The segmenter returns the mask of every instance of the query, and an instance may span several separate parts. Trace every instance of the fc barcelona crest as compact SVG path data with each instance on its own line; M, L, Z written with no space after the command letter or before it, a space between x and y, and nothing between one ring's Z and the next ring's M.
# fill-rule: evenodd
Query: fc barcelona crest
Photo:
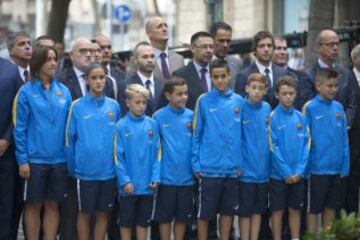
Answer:
M336 114L336 119L339 120L340 118L340 113L338 111Z
M237 116L240 112L240 108L236 107L234 108L234 112Z
M299 123L297 123L297 129L302 129L302 125L299 121Z
M61 97L62 96L62 92L61 91L57 91L56 94L57 96Z
M153 131L152 130L148 130L148 135L149 137L153 137Z
M269 117L266 117L265 121L267 126L268 124L269 126L270 119L269 121Z
M111 111L110 110L107 114L107 115L110 120L114 118L115 116L115 114Z
M191 130L192 128L192 122L187 122L187 128Z

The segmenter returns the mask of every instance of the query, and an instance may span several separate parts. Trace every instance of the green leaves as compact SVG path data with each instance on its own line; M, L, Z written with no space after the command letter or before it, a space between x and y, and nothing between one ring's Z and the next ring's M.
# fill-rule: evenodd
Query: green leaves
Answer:
M330 228L317 233L308 233L304 236L304 240L360 240L360 214L352 213L348 215L342 210L340 219L334 220Z

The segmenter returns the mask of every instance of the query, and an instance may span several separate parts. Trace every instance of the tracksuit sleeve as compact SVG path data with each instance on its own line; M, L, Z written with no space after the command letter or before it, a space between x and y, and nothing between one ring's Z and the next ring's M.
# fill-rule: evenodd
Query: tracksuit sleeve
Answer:
M117 127L116 132L114 138L114 152L115 170L118 181L118 186L123 186L132 181L129 175L128 174L128 170L126 164L125 156L125 152L124 150L125 148L123 140L120 133L120 129L118 128Z
M296 175L299 175L303 177L306 177L306 171L309 158L311 142L310 134L309 133L309 129L307 126L305 120L303 124L304 126L303 131L304 137L302 154L296 167L295 172Z
M343 160L342 167L341 176L347 176L349 175L350 167L350 154L348 137L347 122L345 115L344 113L343 124L343 145L344 143L343 150L344 148L343 156Z
M66 128L65 143L65 149L67 164L68 171L71 176L74 176L75 172L75 146L77 131L77 126L76 121L77 123L76 114L73 108L74 105L72 104L69 111Z
M199 173L201 172L200 159L200 145L203 133L203 119L201 105L201 98L199 98L196 105L194 113L193 125L193 129L192 150L192 168L194 173Z
M160 183L160 179L161 161L161 148L160 143L159 130L156 122L155 129L155 140L157 144L156 145L156 157L153 164L152 168L151 183Z
M13 115L14 133L13 131L15 141L16 149L16 156L18 164L21 165L28 163L28 157L27 140L28 142L27 136L28 124L30 116L29 103L25 94L21 89L15 98L13 106Z
M290 168L286 162L283 158L279 147L278 139L277 134L278 136L277 127L273 120L270 119L269 139L269 143L271 154L271 162L272 168L283 178L281 179L286 179L292 176L292 172Z

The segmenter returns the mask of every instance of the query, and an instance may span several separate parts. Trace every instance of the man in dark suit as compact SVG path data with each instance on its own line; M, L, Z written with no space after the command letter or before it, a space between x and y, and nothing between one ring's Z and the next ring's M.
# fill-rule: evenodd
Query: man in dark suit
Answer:
M165 105L165 98L163 92L163 81L158 78L154 75L155 61L155 55L154 50L150 44L146 42L141 42L133 49L134 60L137 67L137 71L135 74L129 75L126 80L126 85L134 84L138 84L142 85L147 88L150 92L150 97L148 101L145 113L147 116L151 116L157 110Z
M155 17L151 17L146 23L145 28L146 34L149 38L150 44L154 49L155 53L155 58L156 62L154 70L154 75L161 80L164 81L169 79L172 73L184 65L184 58L180 55L173 51L168 49L168 26L166 22L162 17L157 16ZM128 69L128 73L133 75L136 71L136 64L134 63L134 59L132 56Z
M229 84L229 88L233 90L235 86L235 82L237 74L241 71L242 63L240 59L234 56L228 54L230 47L232 32L231 26L224 22L216 22L211 26L210 32L214 38L214 54L213 58L219 58L225 60L230 69L231 77Z
M25 83L30 80L30 70L29 66L32 54L32 49L31 40L29 34L25 32L13 32L8 35L7 41L7 45L9 53L11 60L17 68L19 76L18 81L18 85L21 86ZM24 207L23 194L24 179L19 176L18 171L18 164L15 165L16 168L14 172L15 177L14 181L14 195L12 223L12 231L13 235L11 239L16 240L17 238L18 227L22 212Z
M71 44L70 57L73 67L66 69L61 75L60 81L64 83L68 88L72 96L72 99L75 100L85 95L87 91L87 85L85 77L85 72L86 66L92 62L92 51L91 42L88 38L81 37L74 40ZM114 98L113 86L111 81L107 79L105 89L105 95L109 97Z
M315 63L305 71L308 76L305 81L302 81L300 85L301 91L301 101L305 103L314 97L317 93L315 86L315 79L317 71L321 68L333 68L337 72L339 77L338 86L338 91L335 100L339 101L343 105L346 115L349 127L353 121L356 105L356 93L353 88L350 82L350 72L346 69L336 64L336 60L338 56L339 50L339 46L340 42L337 33L331 30L327 29L320 32L316 39L316 47L315 51L317 52L319 57Z
M14 192L16 187L15 182L16 176L18 176L17 164L14 152L15 152L15 146L13 145L12 134L13 126L11 117L13 101L17 92L18 85L21 80L17 67L8 61L0 57L0 97L1 95L0 107L0 185L0 239L16 239L17 229L14 228L13 213L14 208L19 207L14 204Z
M346 210L350 213L351 212L359 212L359 200L360 170L360 112L360 48L360 44L359 44L353 48L351 52L351 58L354 66L350 69L350 77L353 90L356 92L356 108L353 119L351 127L349 131L350 154L351 158L350 173L347 184L346 206Z
M303 73L291 68L287 65L288 61L288 51L287 53L288 46L287 41L284 37L280 36L275 36L274 38L274 42L275 46L272 58L272 63L278 66L283 69L286 73L286 74L291 76L296 80L297 84L297 97L295 100L294 104L295 108L301 111L302 107L302 104L300 100L301 90L299 87L299 83L306 80L303 79L307 77L307 75Z
M209 69L209 64L212 60L214 47L214 41L213 37L210 33L206 32L198 32L191 36L191 49L193 56L193 60L183 67L174 72L173 75L183 78L187 82L188 88L188 100L186 106L187 107L193 110L195 108L196 102L198 98L201 94L205 93L211 90L211 83Z
M117 94L122 91L118 89L122 88L120 87L121 83L125 81L126 77L126 73L123 71L111 65L112 47L110 40L106 35L102 34L99 34L95 36L96 43L97 42L100 46L102 54L101 63L105 68L106 70L106 74L113 82L113 84L115 97L120 103L120 94Z
M7 41L7 45L9 53L11 60L18 68L18 70L23 84L24 83L30 80L30 71L29 66L32 54L32 49L31 40L29 34L25 32L13 32L8 35Z
M248 76L253 73L260 73L267 77L268 83L268 89L267 94L264 98L270 105L273 109L277 105L278 101L275 97L275 88L277 80L282 76L286 75L286 71L275 65L271 61L274 49L274 41L273 37L271 33L267 31L260 31L254 35L252 42L252 49L254 54L256 58L256 61L240 72L237 76L235 87L235 92L245 97L246 95L245 88L247 81Z

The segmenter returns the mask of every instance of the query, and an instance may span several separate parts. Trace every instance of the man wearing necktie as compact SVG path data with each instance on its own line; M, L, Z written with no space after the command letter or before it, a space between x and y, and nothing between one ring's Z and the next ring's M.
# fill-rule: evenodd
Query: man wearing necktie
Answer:
M248 76L249 76L253 73L260 73L267 77L268 83L268 89L267 94L264 98L270 105L273 109L277 105L278 101L275 97L274 90L276 85L277 79L287 74L287 71L282 69L271 62L272 57L274 49L274 39L271 33L267 31L260 31L254 35L252 42L252 49L254 54L256 58L255 62L251 64L246 68L244 70L240 71L236 78L235 88L235 92L246 98L245 88Z
M318 59L310 68L306 69L305 73L307 74L308 78L301 82L300 86L301 90L301 102L304 104L309 100L314 97L317 93L315 86L315 78L318 70L322 68L333 68L337 72L339 77L338 86L338 91L335 100L342 104L347 118L348 126L351 126L356 108L356 103L357 99L355 90L352 86L350 72L336 63L340 48L340 41L337 33L330 29L326 29L321 31L318 35L316 39L315 46L315 50L318 54Z
M126 83L127 85L134 84L140 84L147 88L150 92L150 95L145 113L148 116L152 116L153 113L160 108L166 105L166 101L164 96L162 92L163 88L163 81L158 78L154 73L155 64L155 55L154 50L151 45L147 42L141 42L133 49L134 63L136 64L137 72L134 74L130 74L127 76Z
M22 80L21 85L26 82L30 80L30 77L29 66L32 54L32 48L30 36L25 32L14 32L9 34L7 41L7 45L10 57L12 62L16 65L17 65L20 76Z
M11 60L17 67L18 73L20 77L17 80L17 84L19 87L26 83L30 78L29 66L32 54L32 49L31 40L29 34L25 32L13 32L8 35L7 41L7 45L9 53ZM19 176L18 171L18 166L19 165L15 164L14 179L13 191L14 197L13 201L12 224L12 239L16 240L17 236L18 226L24 205L23 200L23 190L24 180Z
M184 58L180 55L173 51L168 49L168 26L165 20L161 17L156 16L149 19L146 23L145 28L146 34L149 38L150 44L153 47L156 61L154 71L154 75L161 80L165 81L169 79L172 73L184 65ZM128 74L134 74L136 71L136 65L134 62L134 58L132 58L129 65L128 70Z
M186 65L174 72L173 75L183 78L187 83L189 89L188 96L188 100L186 106L191 109L194 109L197 100L200 95L211 90L211 83L209 71L209 64L213 58L214 46L214 41L213 37L210 33L206 32L196 32L191 38L191 49L193 56L193 60Z

